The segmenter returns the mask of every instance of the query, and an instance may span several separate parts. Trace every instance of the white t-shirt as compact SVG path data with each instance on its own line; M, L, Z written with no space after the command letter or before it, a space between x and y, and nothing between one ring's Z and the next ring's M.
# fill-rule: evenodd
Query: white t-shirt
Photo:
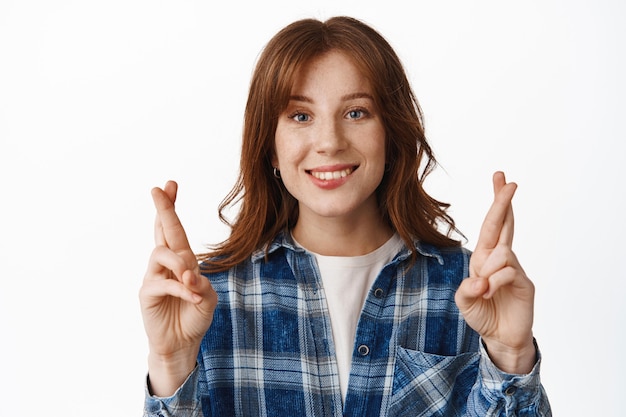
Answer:
M320 255L312 252L316 258L321 276L330 316L341 390L344 401L346 396L357 324L367 294L381 270L401 249L403 242L399 235L394 234L386 243L374 251L366 255L350 257Z

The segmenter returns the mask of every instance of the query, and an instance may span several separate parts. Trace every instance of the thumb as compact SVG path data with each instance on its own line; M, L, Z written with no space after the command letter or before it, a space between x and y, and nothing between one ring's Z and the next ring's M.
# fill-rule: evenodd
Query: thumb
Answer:
M198 272L187 270L183 275L183 283L194 295L193 300L198 304L204 305L211 310L217 303L217 295L209 280Z
M461 312L466 311L475 303L478 298L482 298L489 288L489 284L488 279L480 277L470 277L463 280L456 292L455 297L455 301L458 307Z

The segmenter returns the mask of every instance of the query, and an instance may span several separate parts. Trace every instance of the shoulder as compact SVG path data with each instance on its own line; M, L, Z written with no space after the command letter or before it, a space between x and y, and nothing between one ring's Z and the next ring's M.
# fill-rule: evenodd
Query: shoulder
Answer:
M414 242L418 252L418 253L424 257L429 258L438 263L443 265L447 263L467 262L471 256L472 252L468 249L462 246L454 246L446 247L438 246L420 241L419 240Z
M422 270L428 274L429 281L457 285L469 274L469 263L472 252L466 248L461 246L449 247L441 247L421 242L416 242L416 247L419 253L419 257L422 261Z
M225 270L213 272L208 268L202 267L208 265L216 258L209 258L206 263L200 263L200 268L203 272L203 275L211 281L214 286L222 282L226 284L228 282L245 284L247 282L261 278L281 279L285 275L290 275L291 268L290 259L298 255L302 255L304 251L296 247L280 233L272 242L263 248L259 248L242 261Z

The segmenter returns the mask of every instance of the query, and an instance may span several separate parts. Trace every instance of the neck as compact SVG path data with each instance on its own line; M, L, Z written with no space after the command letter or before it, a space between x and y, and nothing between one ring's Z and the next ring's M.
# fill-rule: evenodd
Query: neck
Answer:
M319 219L313 223L300 218L292 231L295 240L308 250L326 256L358 256L367 254L377 249L389 240L393 234L393 230L385 223L381 217L377 215L376 219L365 221L357 219L341 219L333 218Z

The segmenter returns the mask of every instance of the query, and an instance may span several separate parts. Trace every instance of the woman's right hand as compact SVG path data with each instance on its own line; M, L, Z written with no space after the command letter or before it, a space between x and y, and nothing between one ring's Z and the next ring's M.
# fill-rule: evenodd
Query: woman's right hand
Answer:
M175 211L174 204L177 192L177 184L170 180L163 189L157 188L152 189L152 196L157 212L155 224L155 247L150 258L147 270L139 295L144 325L148 338L150 351L148 364L151 393L158 396L171 396L194 368L201 341L210 326L217 303L217 295L207 278L201 276L197 259L190 246L185 232Z

